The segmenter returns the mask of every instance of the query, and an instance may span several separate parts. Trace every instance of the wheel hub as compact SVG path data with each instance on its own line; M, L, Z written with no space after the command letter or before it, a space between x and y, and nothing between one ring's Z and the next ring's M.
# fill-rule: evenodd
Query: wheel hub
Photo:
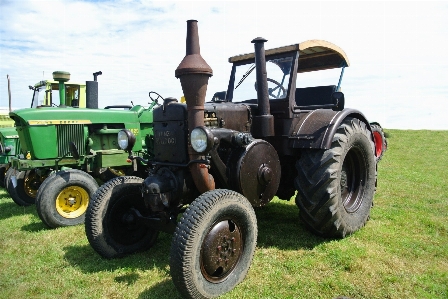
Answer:
M72 205L76 204L76 198L72 197L69 197L67 200L67 204L70 206L74 206Z
M201 250L201 269L206 279L212 282L218 282L224 280L231 272L237 264L242 253L242 237L238 226L228 219L215 224L204 239Z

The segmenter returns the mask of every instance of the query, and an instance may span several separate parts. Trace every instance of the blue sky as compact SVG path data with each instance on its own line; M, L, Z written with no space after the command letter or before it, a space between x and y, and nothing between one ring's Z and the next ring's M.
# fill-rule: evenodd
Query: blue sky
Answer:
M384 128L405 129L448 129L448 2L365 1L349 2L292 1L202 1L44 1L0 0L0 76L0 106L8 107L7 73L10 77L13 108L29 107L32 93L27 87L43 79L50 79L54 70L70 71L72 81L82 82L93 79L92 73L101 70L104 74L98 77L99 85L100 107L117 104L148 104L148 91L156 91L163 96L180 98L182 91L174 72L185 53L186 19L198 19L201 53L215 73L209 82L207 100L214 92L226 89L230 70L228 57L253 51L252 39L260 36L267 39L266 49L302 42L309 39L323 39L338 45L346 52L351 64L345 71L342 87L346 100L346 107L356 108L362 111L370 121L378 121Z

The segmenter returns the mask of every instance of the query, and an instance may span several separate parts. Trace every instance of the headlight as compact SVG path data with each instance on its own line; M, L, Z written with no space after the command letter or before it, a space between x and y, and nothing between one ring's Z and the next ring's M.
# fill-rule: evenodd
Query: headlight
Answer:
M204 127L197 127L191 131L190 138L191 145L194 150L199 153L205 152L211 145L209 133L208 135Z
M118 143L119 147L123 150L131 150L133 147L135 143L135 135L129 130L125 129L118 132Z

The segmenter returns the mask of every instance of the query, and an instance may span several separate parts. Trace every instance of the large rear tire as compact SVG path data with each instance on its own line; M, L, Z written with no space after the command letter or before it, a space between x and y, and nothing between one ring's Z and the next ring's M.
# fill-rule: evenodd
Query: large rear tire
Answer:
M184 213L176 228L171 247L170 262L170 270L173 281L179 292L186 298L212 298L217 297L231 290L244 279L250 267L256 246L257 232L257 222L255 213L253 208L247 199L239 193L228 190L218 189L206 192L193 201Z
M148 211L144 203L140 189L142 185L143 179L131 176L115 177L103 185L95 192L86 214L85 228L88 241L96 252L106 258L111 258L120 257L140 251L146 250L152 247L155 243L159 233L138 222L134 215L129 209L135 209L145 217Z
M294 182L297 189L296 203L300 210L299 214L304 223L316 234L324 236L342 238L355 232L364 226L369 217L375 191L376 175L376 166L373 141L365 123L355 118L346 118L341 125L333 138L331 148L327 150L305 150L296 164L298 175Z
M48 227L52 228L77 225L83 223L85 219L85 214L90 200L97 189L98 185L94 178L87 173L77 169L70 169L57 172L48 176L42 184L37 193L36 202L36 206L39 217Z

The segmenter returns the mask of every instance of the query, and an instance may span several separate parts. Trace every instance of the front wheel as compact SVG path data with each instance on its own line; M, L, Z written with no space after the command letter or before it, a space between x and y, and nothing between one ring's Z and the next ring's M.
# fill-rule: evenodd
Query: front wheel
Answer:
M177 289L186 298L212 298L217 297L231 290L244 279L250 267L256 246L257 232L257 222L254 209L246 198L240 194L229 190L218 189L206 192L193 201L184 213L176 228L171 247L170 262L170 270L173 281Z
M0 167L0 187L5 187L5 179L6 173L9 168L9 165L7 164L1 164Z
M337 130L332 142L331 148L326 150L305 150L296 165L298 175L295 180L295 185L297 189L296 203L300 210L299 214L304 223L316 234L332 237L344 237L353 233L364 226L369 217L375 191L376 173L376 166L373 141L365 123L356 118L346 118Z
M25 206L34 204L36 199L38 189L44 180L45 180L46 176L41 176L34 170L22 171L17 171L14 175L9 178L10 182L8 185L8 191L13 201L22 206Z
M148 210L145 206L143 198L140 190L143 182L142 178L130 176L123 176L114 178L103 185L95 192L86 214L85 229L88 241L96 252L102 256L108 258L121 257L139 251L147 250L154 245L158 236L158 231L153 230L139 222L132 210L136 210L144 216L147 216Z
M87 173L76 169L70 169L57 172L47 177L37 192L36 203L37 211L40 218L45 224L51 228L76 225L83 223L85 218L85 213L89 204L89 200L97 189L98 185L94 178Z

